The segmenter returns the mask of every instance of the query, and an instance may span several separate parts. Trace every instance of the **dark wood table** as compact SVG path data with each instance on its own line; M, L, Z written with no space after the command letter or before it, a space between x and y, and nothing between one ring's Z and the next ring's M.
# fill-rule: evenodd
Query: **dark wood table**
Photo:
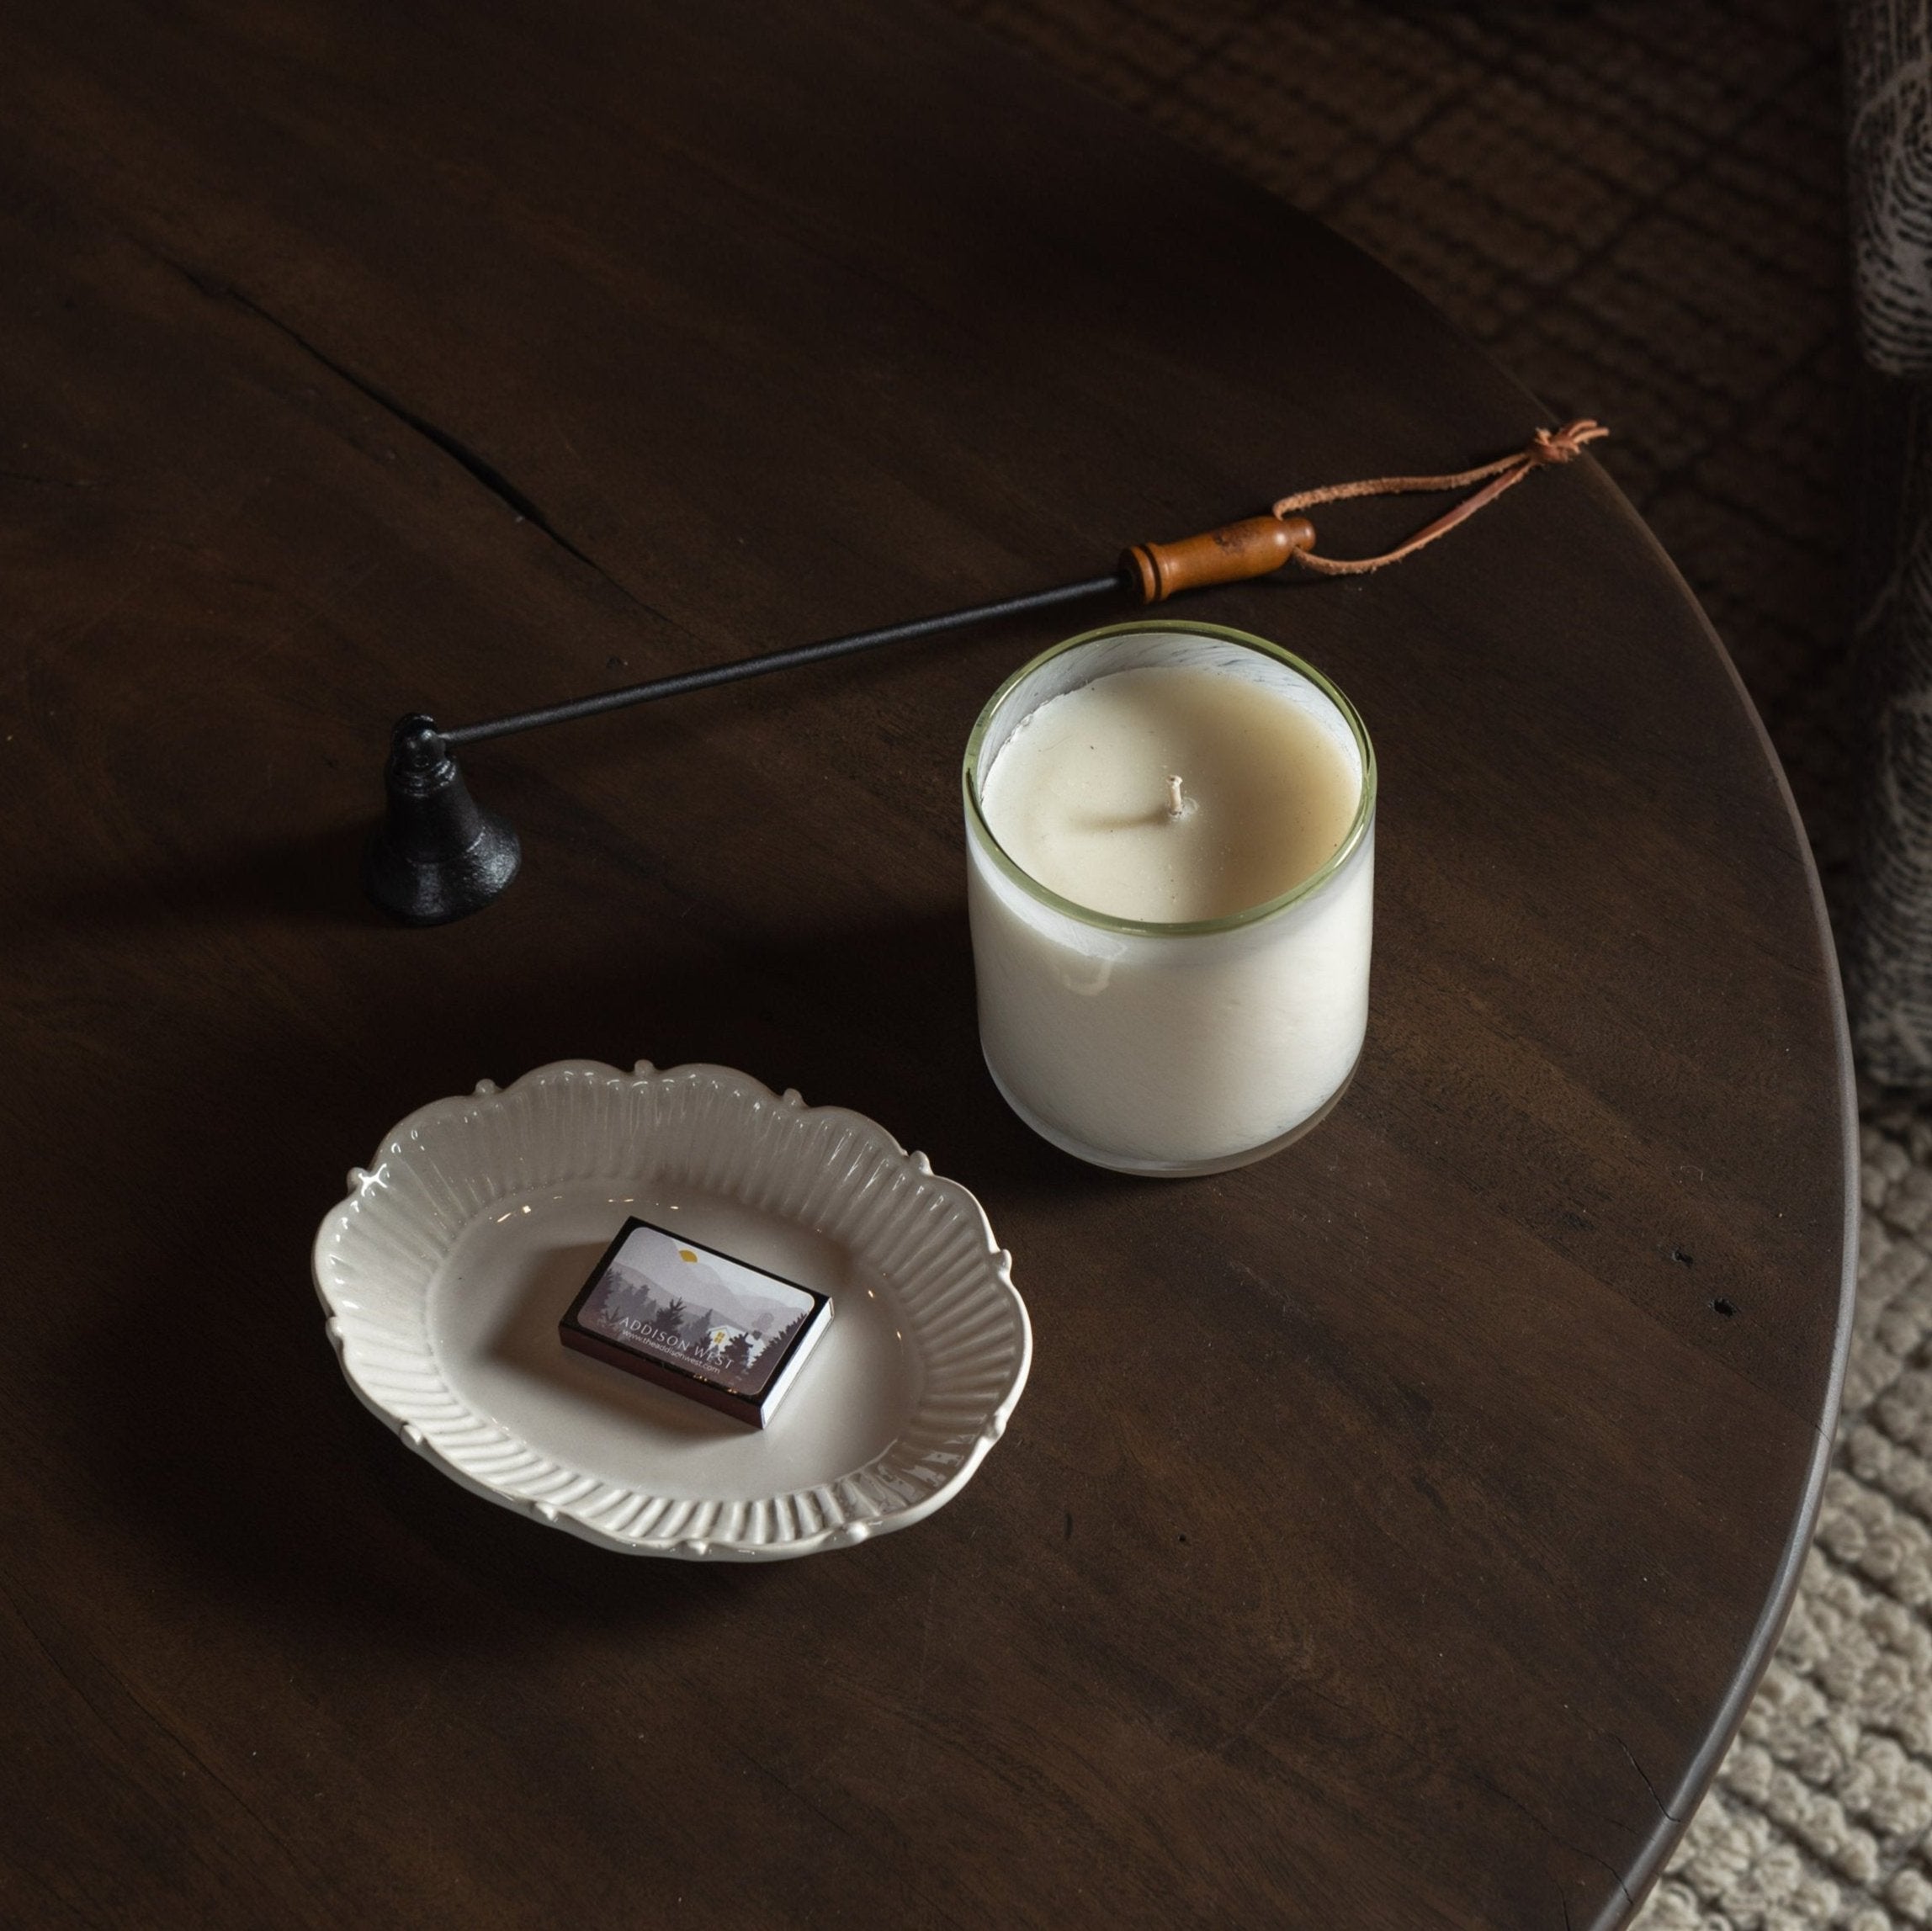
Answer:
M1122 543L1204 528L1312 481L1474 461L1552 419L1392 279L1314 225L934 13L878 0L788 5L210 0L189 10L20 0L0 34L0 791L6 1033L0 1920L24 1926L1607 1926L1653 1877L1737 1721L1794 1588L1826 1456L1850 1302L1850 1104L1834 977L1809 860L1765 742L1709 629L1642 526L1593 464L1537 478L1432 553L1372 581L1251 585L1191 607L1306 652L1358 700L1383 761L1381 920L1369 1046L1345 1106L1290 1153L1210 1182L1137 1184L1060 1158L1006 1112L979 1064L963 910L957 757L986 693L1055 627L1019 623L475 751L470 778L523 833L525 875L478 919L407 932L366 911L353 877L390 719L422 704L450 721L1104 570ZM562 1056L715 1059L871 1113L983 1197L1035 1318L1037 1364L1009 1435L953 1506L855 1552L755 1568L621 1559L483 1504L400 1449L341 1383L307 1278L307 1242L347 1169L414 1105ZM1327 516L1328 548L1375 547L1404 512Z

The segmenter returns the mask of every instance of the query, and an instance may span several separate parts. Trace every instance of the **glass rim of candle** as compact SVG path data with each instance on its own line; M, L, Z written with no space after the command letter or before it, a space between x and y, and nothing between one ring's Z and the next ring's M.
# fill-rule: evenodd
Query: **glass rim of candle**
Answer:
M966 813L1000 872L1038 902L1087 926L1117 934L1181 938L1229 931L1260 923L1310 896L1344 867L1361 844L1374 818L1378 785L1376 756L1365 725L1351 702L1330 678L1305 660L1269 639L1229 627L1181 619L1144 619L1112 624L1079 634L1043 651L1007 676L983 707L968 740L961 773ZM1064 897L1026 871L1005 849L985 818L979 794L978 768L981 750L1003 703L1016 687L1051 662L1073 650L1113 638L1154 634L1199 637L1229 643L1271 659L1307 680L1334 705L1354 738L1361 760L1361 789L1351 824L1333 853L1309 875L1282 894L1238 911L1208 920L1169 922L1130 919L1105 913Z

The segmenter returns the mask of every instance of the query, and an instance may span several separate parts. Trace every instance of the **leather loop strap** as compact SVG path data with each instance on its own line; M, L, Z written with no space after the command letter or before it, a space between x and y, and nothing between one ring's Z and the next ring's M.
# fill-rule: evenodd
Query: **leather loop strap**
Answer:
M1332 576L1368 573L1404 559L1436 540L1506 491L1537 468L1567 464L1610 431L1591 419L1579 419L1556 431L1540 427L1526 448L1473 469L1446 475L1388 477L1320 487L1283 497L1274 505L1274 516L1285 518L1294 512L1325 502L1396 494L1446 491L1484 485L1468 497L1392 550L1368 559L1345 560L1319 556L1309 544L1297 546L1291 554L1297 565L1316 574Z
M1468 469L1442 475L1384 477L1313 488L1277 500L1269 516L1252 517L1173 543L1136 544L1123 553L1120 570L1146 605L1161 602L1179 592L1242 581L1272 573L1290 561L1317 575L1366 574L1409 556L1457 527L1538 468L1568 464L1610 431L1591 419L1580 419L1554 431L1540 427L1525 448ZM1335 559L1316 554L1314 528L1296 512L1329 502L1408 493L1445 492L1469 488L1473 493L1393 549L1367 559Z

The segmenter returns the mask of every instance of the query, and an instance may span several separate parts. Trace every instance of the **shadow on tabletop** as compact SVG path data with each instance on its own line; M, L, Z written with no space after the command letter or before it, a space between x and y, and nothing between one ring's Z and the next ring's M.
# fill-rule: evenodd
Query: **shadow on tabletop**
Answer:
M196 925L231 925L271 919L311 928L319 925L370 929L390 924L362 894L359 868L373 820L241 846L170 865L148 866L126 874L61 873L58 883L23 894L21 909L56 925L109 933L157 932Z
M600 1058L627 1068L641 1035L663 1065L709 1058L869 1114L981 1195L997 1228L1003 1203L1128 1192L1140 1184L1075 1163L1037 1139L1001 1103L979 1059L963 907L928 916L734 942L724 957L701 956L565 965L550 997L531 999L512 948L438 978L433 1005L366 974L351 1037L324 1058L264 1007L238 1011L215 1044L155 1029L155 1072L182 1095L174 1117L116 1125L119 1202L100 1292L76 1316L63 1366L81 1455L134 1536L158 1537L262 1621L301 1627L305 1641L356 1641L419 1657L486 1652L544 1625L665 1631L820 1562L873 1564L879 1579L897 1570L896 1537L799 1562L738 1564L623 1557L468 1493L402 1446L351 1394L332 1355L310 1280L309 1249L317 1223L389 1126L415 1106L562 1058ZM238 878L230 905L240 915L258 901Z

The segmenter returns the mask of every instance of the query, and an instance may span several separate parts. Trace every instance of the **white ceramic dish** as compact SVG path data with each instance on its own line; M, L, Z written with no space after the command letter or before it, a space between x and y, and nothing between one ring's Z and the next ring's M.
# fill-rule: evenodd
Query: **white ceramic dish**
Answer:
M999 1436L1024 1387L1032 1355L1028 1316L978 1202L862 1115L778 1095L743 1074L708 1064L626 1074L600 1063L564 1062L418 1110L395 1127L317 1233L313 1271L344 1373L357 1395L415 1450L476 1493L608 1547L630 1553L757 1561L799 1556L910 1525L958 1494ZM624 1217L632 1213L673 1227L833 1297L833 1322L767 1430L755 1430L560 1346L555 1324Z

